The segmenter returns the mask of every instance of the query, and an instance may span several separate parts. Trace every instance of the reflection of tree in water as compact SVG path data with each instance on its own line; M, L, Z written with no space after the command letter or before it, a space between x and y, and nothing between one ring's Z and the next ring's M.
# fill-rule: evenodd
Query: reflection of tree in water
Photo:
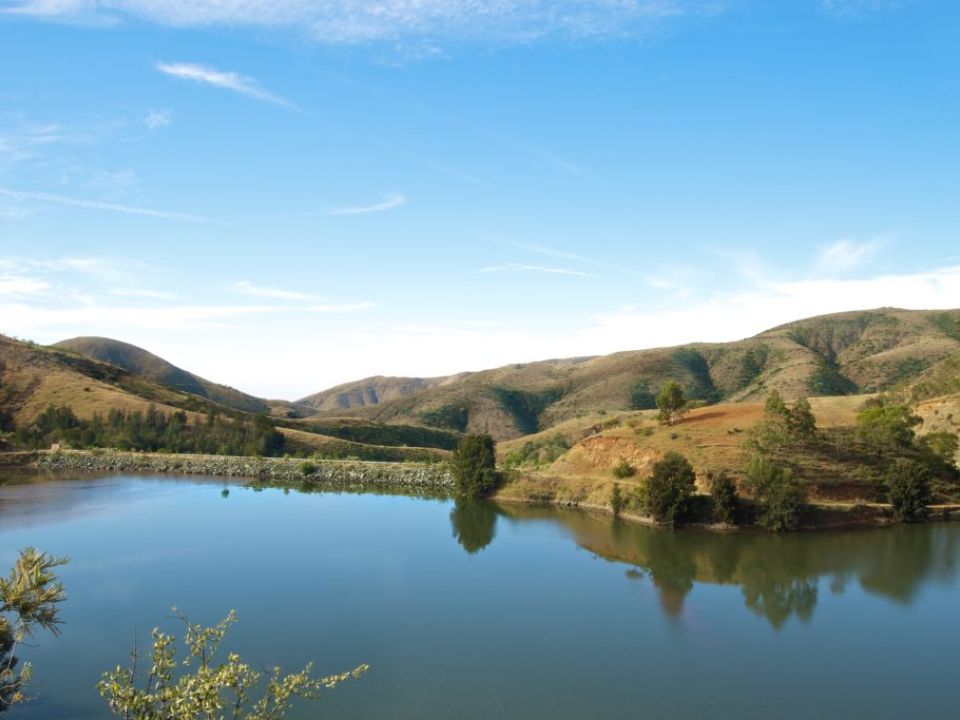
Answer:
M496 509L492 503L480 500L457 499L450 515L450 519L453 531L453 535L461 546L470 554L476 553L483 549L492 542L495 536L495 530L497 515Z
M649 562L647 568L652 581L659 592L660 603L664 613L670 617L675 618L681 615L686 595L692 590L697 568L692 556L684 550L683 544L676 542L676 531L661 531L651 536L649 546Z
M517 520L551 521L565 528L581 547L609 560L628 564L627 578L634 581L647 575L658 590L663 611L674 618L683 611L684 602L694 583L738 585L747 607L778 629L793 616L804 622L811 619L819 599L819 578L827 578L831 592L841 595L850 583L858 583L868 593L910 604L924 586L932 583L955 584L960 566L960 524L921 524L871 530L835 531L788 534L780 536L750 532L718 534L688 530L673 531L650 528L572 510L503 505L499 511Z

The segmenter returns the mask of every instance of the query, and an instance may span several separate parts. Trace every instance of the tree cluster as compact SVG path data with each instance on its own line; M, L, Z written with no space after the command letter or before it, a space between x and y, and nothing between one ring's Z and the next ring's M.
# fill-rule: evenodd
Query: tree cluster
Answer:
M79 420L70 407L56 407L51 405L28 427L18 428L14 435L14 442L22 448L37 449L60 443L77 448L98 447L140 451L229 455L278 456L284 453L284 437L263 414L256 416L252 422L226 419L214 413L190 421L186 413L180 410L167 414L150 405L145 412L112 409L104 416L96 413L90 420Z

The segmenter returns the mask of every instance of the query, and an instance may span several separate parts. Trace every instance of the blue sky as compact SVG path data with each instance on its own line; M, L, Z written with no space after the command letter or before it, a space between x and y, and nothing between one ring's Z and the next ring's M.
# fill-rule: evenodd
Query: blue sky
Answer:
M960 307L960 172L960 4L917 0L566 0L307 2L303 0L0 0L0 332L47 342L78 335L106 335L138 344L206 377L263 395L292 398L370 374L431 375L559 356L584 355L693 341L735 339L805 315L877 306Z

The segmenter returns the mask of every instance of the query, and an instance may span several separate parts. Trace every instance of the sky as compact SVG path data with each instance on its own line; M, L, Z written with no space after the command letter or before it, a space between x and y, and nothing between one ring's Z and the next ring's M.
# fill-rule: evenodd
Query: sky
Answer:
M45 343L83 335L108 336L141 346L200 376L262 396L292 399L369 375L431 376L537 360L704 341L732 341L805 316L873 307L960 308L960 4L952 0L382 0L0 0L0 333Z

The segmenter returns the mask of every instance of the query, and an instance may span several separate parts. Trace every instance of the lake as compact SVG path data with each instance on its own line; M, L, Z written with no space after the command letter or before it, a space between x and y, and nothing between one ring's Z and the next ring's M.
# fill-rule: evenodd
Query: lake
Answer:
M60 574L68 592L61 637L40 634L22 656L35 664L34 702L8 716L33 720L111 717L94 689L101 672L126 662L135 638L144 649L152 626L180 632L168 618L174 604L196 621L211 625L235 608L239 617L225 644L255 666L279 664L293 672L312 659L324 675L369 662L372 670L295 713L294 718L704 718L849 718L956 717L955 689L960 662L960 524L942 524L780 536L654 530L574 511L384 494L256 490L220 480L120 476L74 479L8 475L0 490L0 568L4 573L27 544L71 558Z

